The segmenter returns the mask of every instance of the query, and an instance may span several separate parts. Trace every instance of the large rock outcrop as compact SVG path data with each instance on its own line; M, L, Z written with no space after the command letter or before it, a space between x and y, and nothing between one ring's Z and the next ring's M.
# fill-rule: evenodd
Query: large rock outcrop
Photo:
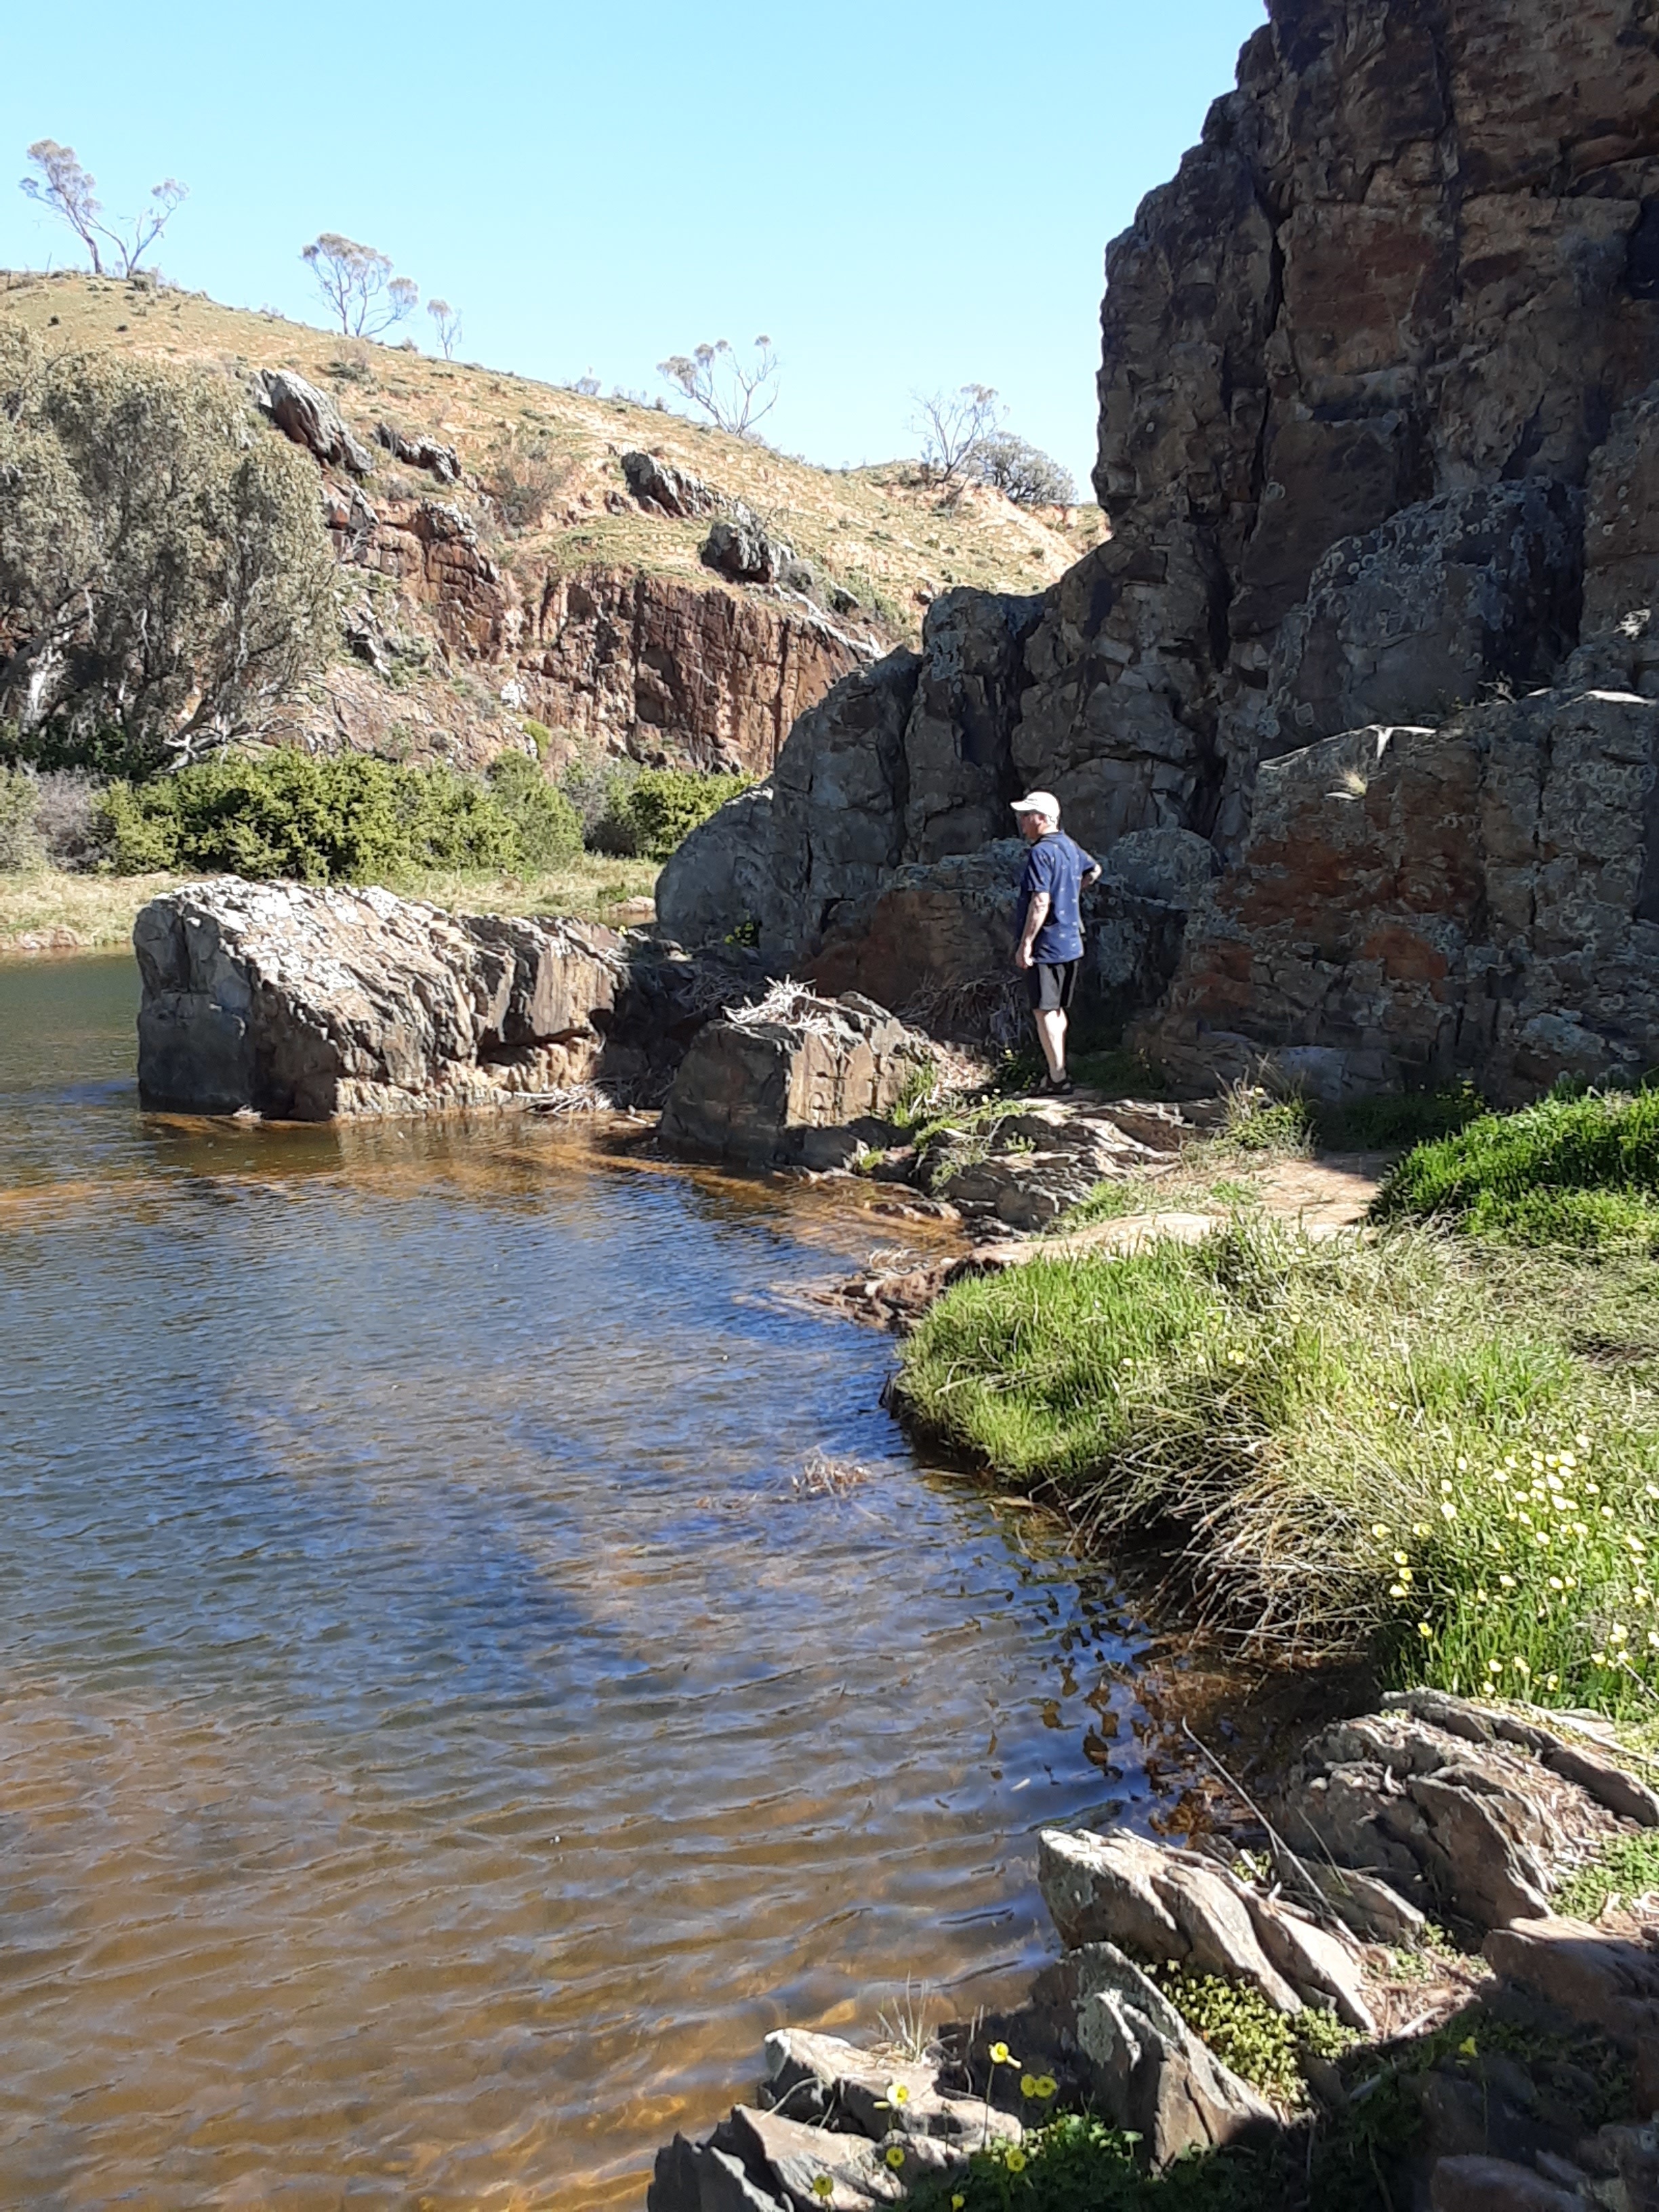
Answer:
M636 1091L663 1084L720 997L719 987L687 961L629 945L611 931L549 917L532 921L449 915L380 890L316 889L226 878L185 886L155 899L139 914L133 936L144 990L138 1023L140 1089L147 1104L183 1111L309 1121L508 1104L598 1079Z
M1164 1006L1137 1032L1143 1048L1181 1076L1237 1078L1264 1066L1323 1097L1472 1077L1494 1102L1522 1099L1565 1073L1599 1082L1639 1079L1659 1047L1659 700L1598 687L1478 707L1442 728L1370 728L1343 735L1261 767L1246 850L1189 920L1180 967Z
M1641 717L1584 698L1620 688L1617 626L1659 595L1659 40L1647 0L1268 0L1272 21L1243 49L1237 90L1214 104L1199 145L1108 252L1097 484L1114 533L1037 599L951 592L931 610L921 647L842 684L793 730L766 786L687 843L660 891L677 930L718 936L746 918L780 961L814 959L847 914L872 911L898 871L932 870L995 834L1016 786L1054 789L1072 831L1102 859L1126 838L1175 829L1204 838L1240 875L1221 886L1160 1034L1197 1051L1212 1001L1226 1037L1334 1051L1367 1085L1499 1056L1499 1083L1521 1087L1567 1067L1602 1073L1659 1055L1646 988L1650 814ZM1274 775L1263 765L1366 726L1442 727L1457 732L1393 750L1466 789L1471 827L1443 833L1384 799L1400 777L1387 767L1340 831L1311 822L1322 755ZM1607 774L1574 780L1551 769L1556 733L1591 763L1590 720L1613 746ZM1148 1005L1170 970L1146 962L1134 984ZM1593 927L1581 988L1568 937ZM1489 901L1501 877L1540 913ZM1431 953L1402 945L1429 913ZM1596 880L1577 892L1564 880L1583 861ZM1403 977L1389 966L1398 957L1437 971Z

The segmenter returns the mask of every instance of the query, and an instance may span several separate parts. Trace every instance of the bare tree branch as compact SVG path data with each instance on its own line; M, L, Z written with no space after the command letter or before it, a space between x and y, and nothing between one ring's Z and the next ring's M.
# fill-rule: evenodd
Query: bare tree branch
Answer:
M38 173L20 180L20 190L66 223L88 249L94 275L106 273L99 241L112 248L122 277L131 278L140 271L143 259L189 191L176 179L167 178L152 187L149 205L137 216L117 224L106 220L95 191L95 179L81 164L73 149L45 138L29 146L27 157Z
M310 267L322 295L343 335L371 337L405 320L419 302L418 287L409 278L392 276L392 263L386 254L337 234L323 234L302 250L301 258Z
M445 300L432 298L427 302L428 311L436 327L437 341L445 360L453 360L462 330L462 318Z
M767 335L754 340L756 360L748 368L726 340L699 344L690 356L675 356L658 364L658 372L721 429L739 436L749 436L778 401L777 382L781 365Z
M921 465L931 481L940 487L948 486L962 474L981 442L994 432L1002 412L995 389L972 382L951 393L938 392L930 396L913 392L916 410L912 423L922 434Z

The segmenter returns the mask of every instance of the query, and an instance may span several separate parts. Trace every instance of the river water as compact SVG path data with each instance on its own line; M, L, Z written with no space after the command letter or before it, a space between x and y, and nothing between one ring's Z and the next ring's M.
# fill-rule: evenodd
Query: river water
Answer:
M1147 1741L1113 1602L1023 1516L916 1459L878 1402L891 1344L793 1304L787 1289L880 1242L882 1226L813 1194L670 1170L533 1119L308 1131L144 1118L131 1077L137 975L125 957L0 964L0 2204L34 2208L581 2208L641 2203L652 2146L708 2123L753 2075L763 2033L785 2021L872 2030L909 1977L939 1991L941 2014L998 1997L1050 1944L1032 1883L1041 1825L1147 1812ZM842 1498L795 1488L813 1452L862 1463L869 1477Z

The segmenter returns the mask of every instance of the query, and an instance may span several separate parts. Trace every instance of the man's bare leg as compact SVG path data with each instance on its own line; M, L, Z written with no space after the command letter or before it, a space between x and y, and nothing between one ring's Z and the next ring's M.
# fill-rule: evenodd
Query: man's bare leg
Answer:
M1039 1042L1052 1079L1057 1083L1064 1078L1066 1068L1066 1046L1067 1016L1064 1010L1035 1012L1034 1019Z

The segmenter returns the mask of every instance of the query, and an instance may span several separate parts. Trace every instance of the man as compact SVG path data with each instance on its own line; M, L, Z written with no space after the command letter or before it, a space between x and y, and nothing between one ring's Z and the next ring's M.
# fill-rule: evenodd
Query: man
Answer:
M1102 874L1098 864L1059 829L1060 806L1054 794L1038 790L1012 803L1021 835L1030 847L1023 873L1014 966L1026 975L1036 1032L1049 1074L1044 1089L1048 1095L1068 1096L1073 1088L1066 1069L1067 1015L1084 951L1079 896Z

